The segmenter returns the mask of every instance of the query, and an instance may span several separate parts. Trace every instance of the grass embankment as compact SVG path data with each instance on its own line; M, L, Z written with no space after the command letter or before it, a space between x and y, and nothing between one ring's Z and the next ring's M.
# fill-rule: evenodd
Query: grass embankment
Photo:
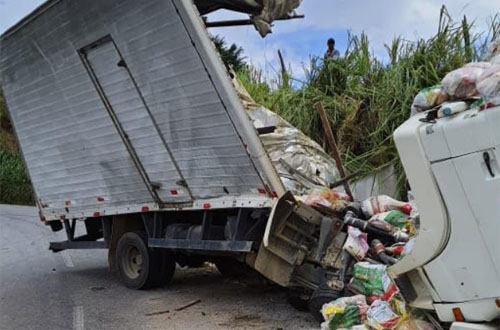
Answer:
M493 17L490 32L481 34L474 32L474 26L464 18L461 23L453 23L443 6L438 32L430 39L410 42L396 36L391 45L386 45L388 60L384 63L377 59L370 50L369 40L367 34L350 35L347 49L342 59L336 61L313 58L306 72L306 80L299 82L300 87L293 87L289 82L293 77L275 77L274 84L275 88L271 88L269 83L262 80L257 72L250 70L240 72L239 76L245 86L256 101L274 111L321 144L326 145L324 135L315 106L320 100L323 104L337 140L346 168L352 173L360 171L366 175L390 164L395 166L398 177L399 189L403 198L406 191L406 179L392 137L393 131L409 117L411 104L415 96L422 88L438 84L447 73L469 62L479 60L489 41L500 35L500 16Z
M31 189L25 170L21 155L18 149L11 124L7 115L5 102L0 89L0 204L8 204L29 205L33 204Z

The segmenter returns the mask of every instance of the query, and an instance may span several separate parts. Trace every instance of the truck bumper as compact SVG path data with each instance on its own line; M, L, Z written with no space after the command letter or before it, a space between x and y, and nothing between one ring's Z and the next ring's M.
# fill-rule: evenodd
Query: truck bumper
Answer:
M499 329L499 324L490 324L492 323L486 324L469 323L461 322L455 322L451 324L450 330L494 330Z
M440 320L444 322L451 322L455 321L453 309L459 308L465 319L470 322L489 322L500 318L500 308L497 304L498 298L490 298L486 299L456 303L435 303L434 306Z

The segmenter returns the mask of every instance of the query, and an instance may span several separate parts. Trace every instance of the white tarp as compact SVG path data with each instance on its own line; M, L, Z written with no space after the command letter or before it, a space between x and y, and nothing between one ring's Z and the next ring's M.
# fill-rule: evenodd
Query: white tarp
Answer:
M256 129L267 127L276 126L274 132L260 135L260 138L280 177L287 190L292 192L297 195L303 195L309 187L303 184L304 180L300 180L295 173L290 173L289 167L313 181L317 185L326 186L339 180L340 176L334 161L323 149L321 146L275 113L261 106L254 101L242 85L240 81L235 78L233 81L240 98L248 113Z

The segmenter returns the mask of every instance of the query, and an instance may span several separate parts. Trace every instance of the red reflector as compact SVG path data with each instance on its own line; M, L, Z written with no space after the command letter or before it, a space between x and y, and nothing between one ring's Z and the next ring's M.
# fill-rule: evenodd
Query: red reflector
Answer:
M94 212L93 215L95 217L99 217L100 216L100 212Z
M209 203L205 203L204 205L203 203L203 208L206 209L210 209L211 208L211 204Z
M71 201L65 201L65 205L67 206L71 205Z
M104 198L103 197L99 197L98 196L97 201L102 202L104 202Z
M272 197L277 198L278 196L277 192L273 191L271 194Z
M258 189L258 193L261 194L266 194L266 190L264 189Z
M65 220L66 218L66 216L65 215L61 215L60 218L61 220Z
M462 313L460 308L454 308L452 309L454 317L457 322L464 322L465 320L465 319Z
M46 221L46 217L42 215L40 215L40 221L45 222Z
M172 190L169 192L173 195L178 195L178 191L176 190Z
M149 207L147 206L143 206L141 210L143 211L141 212L148 212L149 211Z

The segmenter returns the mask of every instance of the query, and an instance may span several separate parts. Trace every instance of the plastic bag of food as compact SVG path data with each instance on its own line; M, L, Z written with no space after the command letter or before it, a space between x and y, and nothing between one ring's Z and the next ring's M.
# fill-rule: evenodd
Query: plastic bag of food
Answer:
M343 249L353 256L356 260L360 261L364 259L369 249L369 246L367 240L367 234L361 231L357 228L350 226L348 228L348 237L343 247Z
M476 63L470 63L457 70L452 71L446 75L442 81L442 85L445 92L452 98L459 99L477 96L478 94L476 83L483 72L491 66L491 63L485 62L478 62Z
M309 194L315 195L319 195L323 197L333 203L338 200L344 200L349 202L350 198L346 193L335 191L325 187L317 187L306 192Z
M448 94L446 93L441 85L436 85L434 86L428 87L421 90L416 96L411 107L411 115L430 109L448 100Z
M401 318L402 317L393 312L388 302L379 300L377 300L371 304L367 312L367 319L368 325L375 329L379 330L384 329L393 329L397 325Z
M478 80L477 84L477 88L480 94L486 103L500 104L500 62L498 65L494 65L488 69L484 71Z
M353 276L349 285L350 290L357 294L361 294L366 296L367 301L373 301L381 299L387 301L389 300L399 291L396 285L392 282L387 273L387 266L377 264L377 265L364 262L358 262L354 267Z
M431 324L423 320L411 318L410 316L410 318L406 318L404 319L396 326L395 330L435 330L434 326Z
M308 196L304 198L304 203L308 205L321 205L329 207L335 210L343 210L347 205L347 201L349 200L349 196L343 192L339 192L329 189L325 187L318 187L307 191Z
M307 195L303 200L304 203L309 206L317 205L321 205L326 207L333 208L333 204L325 198L319 195L315 195L313 194L311 195Z
M344 328L350 328L354 326L362 324L365 320L368 307L366 303L366 298L361 295L355 295L357 296L339 298L330 303L324 304L321 311L328 329L333 330Z
M401 229L405 227L410 218L409 216L400 210L394 210L390 211L376 214L371 217L369 221L371 221L380 220L388 223L395 227Z
M405 248L406 243L396 243L389 247L385 247L385 250L386 252L395 256L400 256L403 252Z
M411 205L407 203L396 200L386 195L380 195L378 196L373 196L365 200L361 204L361 209L366 218L370 218L374 215L380 213L387 212L393 210L400 210L406 214L410 214L411 210Z

